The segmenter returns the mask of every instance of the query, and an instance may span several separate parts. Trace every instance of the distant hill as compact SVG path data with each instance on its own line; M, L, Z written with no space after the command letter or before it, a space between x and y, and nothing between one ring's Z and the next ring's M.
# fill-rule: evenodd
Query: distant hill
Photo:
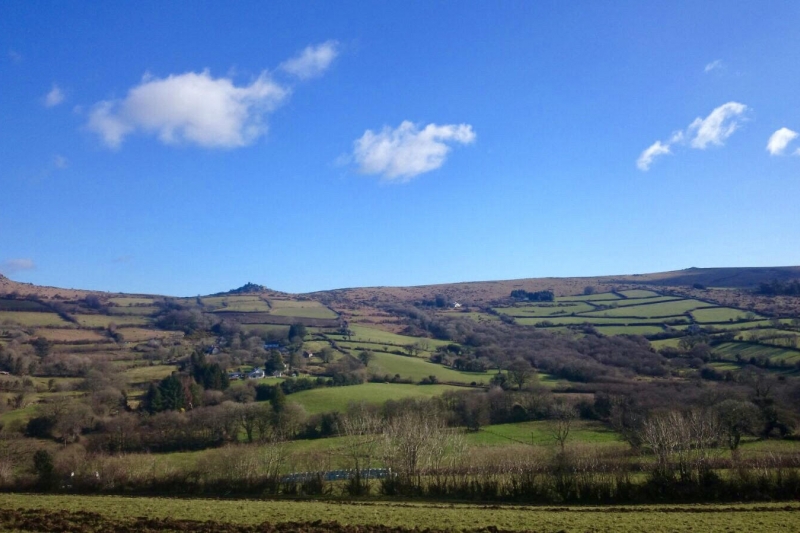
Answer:
M556 278L531 278L512 280L465 282L404 287L368 287L336 289L296 295L325 302L349 302L366 305L374 303L406 302L410 303L430 300L442 295L451 302L485 303L507 298L513 290L524 290L530 292L549 290L554 292L556 296L582 294L587 287L599 292L649 286L667 289L671 288L690 289L696 285L710 288L738 289L746 292L764 282L800 280L800 266L780 267L691 268L675 271L655 273L588 277ZM20 296L34 296L47 299L78 298L93 294L112 294L95 291L49 287L17 282L0 275L0 295L15 293ZM260 294L274 297L292 296L249 281L242 286L215 296L251 294Z

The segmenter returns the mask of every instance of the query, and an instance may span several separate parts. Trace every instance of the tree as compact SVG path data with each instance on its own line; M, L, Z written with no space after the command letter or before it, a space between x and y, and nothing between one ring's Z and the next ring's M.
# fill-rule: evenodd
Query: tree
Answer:
M334 359L335 352L332 348L328 347L324 347L318 354L324 363L331 363Z
M371 361L374 360L374 355L373 353L369 351L363 350L358 355L359 360L363 363L365 367L368 366Z
M518 358L507 366L508 378L510 382L517 385L520 390L522 389L525 384L535 376L535 372L529 362Z
M307 329L303 324L299 323L291 324L288 334L289 338L292 343L302 343L305 338L307 334Z
M351 496L356 496L368 494L370 489L369 478L362 477L362 472L371 468L382 441L380 434L382 427L382 421L372 409L364 403L349 406L347 414L339 420L339 427L342 434L348 437L344 442L343 448L346 459L350 463L351 470L355 470L355 475L350 481L347 489Z
M42 358L47 356L49 354L51 345L49 341L45 338L40 336L35 339L31 344L33 345L36 355Z
M728 399L715 406L716 413L719 418L721 428L723 432L729 448L733 451L737 450L742 436L749 435L756 435L763 427L764 423L759 408L751 402L732 399Z
M570 433L572 424L577 416L577 413L574 407L563 402L559 402L554 404L551 411L551 417L553 421L551 432L554 439L560 447L562 454L564 454L566 442Z
M265 373L270 374L279 371L283 371L285 368L285 364L283 358L281 354L278 350L272 349L270 352L269 358L265 361L264 365Z
M33 454L33 462L34 470L37 475L39 484L44 488L50 488L54 481L54 463L52 455L46 450L40 449Z

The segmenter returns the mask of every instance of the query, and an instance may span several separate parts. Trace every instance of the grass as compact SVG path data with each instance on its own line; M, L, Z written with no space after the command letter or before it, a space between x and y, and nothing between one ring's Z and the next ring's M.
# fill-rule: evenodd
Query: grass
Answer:
M589 295L559 297L555 299L558 302L587 301L597 301L618 300L621 298L615 294L608 292L610 293L601 293Z
M671 339L666 339L650 341L651 346L655 349L658 350L662 348L667 347L678 348L681 338L669 338Z
M317 307L291 307L272 309L271 315L303 318L334 319L338 318L338 315L329 309L320 305Z
M138 315L143 316L152 315L159 311L160 307L150 306L130 306L128 307L112 307L108 308L108 313L112 315Z
M0 507L7 509L40 509L52 512L61 510L97 513L107 520L125 522L135 517L222 522L249 525L268 523L330 521L357 526L379 525L420 529L432 528L456 531L490 527L511 531L618 532L649 531L654 533L700 531L708 533L739 532L792 531L800 508L798 502L748 504L694 505L680 504L601 507L572 506L542 507L458 503L404 502L375 501L345 505L335 501L233 500L147 498L141 497L18 494L1 494Z
M627 290L618 292L628 298L648 298L661 296L656 292L648 290L636 289L631 290Z
M153 298L135 297L114 297L109 299L109 302L121 307L129 306L148 305L153 304L155 300Z
M321 388L303 391L287 396L287 400L301 404L309 414L336 411L345 412L350 402L366 402L372 404L381 404L389 400L396 400L414 397L423 397L427 398L439 395L448 390L462 390L458 387L443 385L418 385L374 383L365 383L360 385Z
M638 298L632 298L615 301L610 304L617 307L624 307L663 302L680 300L683 298L668 296L656 296L658 297Z
M647 318L658 317L668 317L681 315L689 311L702 307L708 307L707 303L691 299L671 301L631 307L625 307L613 308L587 313L583 316L598 317L623 317L625 316Z
M147 383L154 381L158 381L172 374L172 372L177 370L179 367L172 365L156 365L152 366L142 366L131 368L125 371L124 374L130 384Z
M564 317L547 317L525 318L517 318L516 323L522 325L535 325L540 322L546 321L556 325L561 325L582 324L587 323L595 325L612 325L625 326L632 323L639 323L659 325L664 323L666 319L660 318L613 318L577 316L568 316ZM668 320L681 320L688 324L686 317L676 317Z
M555 444L552 431L554 425L549 421L532 421L526 422L494 425L482 427L478 432L466 434L468 444L472 445L493 446L502 446L515 443L538 445L551 445ZM577 442L595 444L621 443L619 435L598 422L588 421L574 421L567 442Z
M283 337L287 335L290 328L290 326L282 325L256 324L243 324L241 326L242 330L249 334L262 335L276 334Z
M52 342L108 342L109 338L93 330L58 328L50 329L37 329L34 333L34 337L43 337Z
M695 320L700 323L717 322L744 321L748 312L739 309L724 307L716 307L714 308L709 308L697 309L691 313ZM755 314L754 319L762 319L764 318Z
M0 324L7 322L18 324L24 326L36 327L57 326L66 326L70 324L64 320L58 315L54 313L32 312L22 312L0 311Z
M78 323L81 327L96 328L106 328L112 323L118 326L137 326L150 324L150 322L146 317L138 316L117 316L95 315L74 315Z
M499 313L517 317L532 317L563 316L578 313L592 311L595 307L585 303L579 302L564 304L540 304L522 305L510 307L505 307L495 308L494 310Z
M746 343L738 343L732 342L721 344L713 348L713 352L717 355L724 358L732 360L736 360L738 354L743 360L748 360L752 357L765 357L772 361L785 361L792 364L800 360L800 351L787 349L783 348Z
M477 322L494 322L500 319L496 316L485 313L475 312L461 312L457 313L452 313L451 316L473 320Z
M404 346L418 342L427 343L432 350L435 346L447 345L451 342L432 339L413 337L396 334L382 330L358 325L351 325L350 330L354 333L350 342L365 342L385 345ZM338 340L346 340L340 335L328 335Z
M117 330L123 336L123 340L127 342L141 342L153 339L159 339L183 336L183 332L173 331L166 331L142 328L130 327L122 327Z
M441 365L432 363L421 359L384 353L374 353L374 361L369 364L368 369L372 374L383 375L388 374L392 376L398 374L402 377L418 381L431 375L436 376L439 381L453 382L469 384L473 382L480 383L487 383L496 372L489 373L462 372Z
M644 336L651 335L664 332L663 328L656 326L606 326L598 325L595 330L605 335L640 335Z

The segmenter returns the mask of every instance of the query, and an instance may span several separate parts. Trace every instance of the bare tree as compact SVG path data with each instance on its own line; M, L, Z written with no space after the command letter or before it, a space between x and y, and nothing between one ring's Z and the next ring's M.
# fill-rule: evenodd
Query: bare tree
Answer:
M551 411L551 417L553 421L551 428L551 433L554 439L559 446L562 453L565 451L566 442L568 438L574 421L577 416L577 413L574 407L564 402L558 402L553 405Z
M383 427L382 421L378 415L366 405L362 403L350 405L346 415L339 420L339 430L347 437L342 448L345 457L355 474L348 486L349 495L357 495L368 494L370 490L370 479L362 475L363 471L372 468L373 463L379 451L382 440L381 432Z

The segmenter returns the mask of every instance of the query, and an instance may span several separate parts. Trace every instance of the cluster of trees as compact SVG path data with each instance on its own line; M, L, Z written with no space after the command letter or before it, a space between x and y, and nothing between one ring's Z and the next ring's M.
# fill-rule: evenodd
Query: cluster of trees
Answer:
M780 295L785 296L800 296L800 280L782 281L776 279L772 281L760 283L756 291L757 294L772 296L776 296Z
M549 290L530 292L520 289L511 291L510 296L512 299L525 300L539 302L551 302L555 300L555 297L553 292Z

